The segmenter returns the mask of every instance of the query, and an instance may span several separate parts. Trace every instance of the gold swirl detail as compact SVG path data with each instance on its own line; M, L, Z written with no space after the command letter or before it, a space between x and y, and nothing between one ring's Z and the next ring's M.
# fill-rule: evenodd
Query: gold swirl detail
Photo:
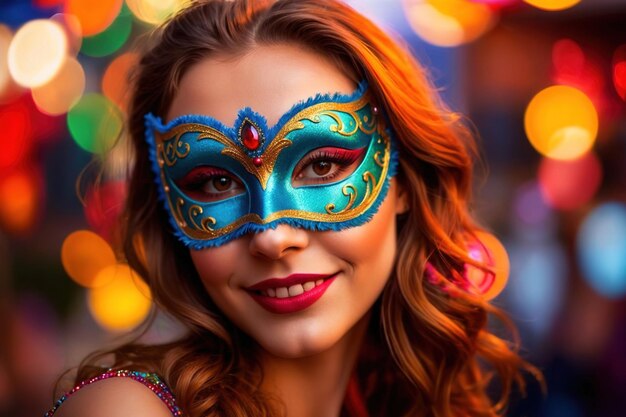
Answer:
M176 218L180 227L182 228L186 228L188 227L186 221L185 223L184 217L181 210L185 203L183 199L179 197L177 200L176 208L175 210L176 214Z
M215 230L211 226L214 226L216 224L216 220L214 217L208 216L202 219L201 220L199 225L194 218L202 214L203 214L203 208L195 204L189 207L188 216L196 229L202 230L209 233L213 232Z
M373 159L376 164L381 167L384 167L388 162L388 155L386 154L382 156L382 160L381 157L381 151L376 151L374 155L373 154Z
M339 214L351 208L358 195L356 188L351 184L346 184L342 189L342 193L346 196L350 198L346 206L341 210L337 212L333 212L337 206L333 203L328 203L325 207L326 212L329 214Z
M184 129L180 129L181 125L167 132L167 136L174 139L165 140L163 135L157 132L155 134L158 143L157 148L162 157L162 159L166 165L170 167L176 164L177 161L186 157L190 151L190 144L181 141L181 136L189 130Z

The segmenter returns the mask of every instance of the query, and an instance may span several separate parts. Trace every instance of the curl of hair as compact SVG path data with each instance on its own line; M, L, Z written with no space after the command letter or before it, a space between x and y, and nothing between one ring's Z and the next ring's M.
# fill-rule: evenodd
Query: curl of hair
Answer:
M149 112L164 116L184 74L196 61L219 54L239 54L257 45L293 43L329 57L356 82L367 79L379 104L383 107L400 146L400 175L411 207L398 226L398 249L396 266L379 302L374 306L370 330L354 373L362 395L345 397L343 415L356 415L354 411L364 405L372 416L494 416L503 413L514 382L523 390L522 370L529 370L540 378L533 367L518 357L516 344L511 345L486 329L489 313L502 320L513 330L505 315L478 296L463 292L451 296L423 279L427 260L446 277L460 273L463 263L477 263L468 257L463 243L479 229L467 212L476 150L474 140L460 118L439 102L424 70L401 44L393 41L375 25L343 3L335 0L220 0L193 3L143 41L148 46L133 77L134 93L131 100L128 124L134 156L125 215L124 253L128 262L150 286L156 306L182 322L190 332L180 340L150 347L134 340L114 350L92 354L79 366L78 381L101 371L96 363L113 354L113 366L156 371L168 382L186 416L280 416L280 402L259 394L262 373L247 337L222 316L204 290L185 247L170 233L166 214L158 201L145 143L143 116ZM493 375L499 376L500 396L494 400L485 393Z

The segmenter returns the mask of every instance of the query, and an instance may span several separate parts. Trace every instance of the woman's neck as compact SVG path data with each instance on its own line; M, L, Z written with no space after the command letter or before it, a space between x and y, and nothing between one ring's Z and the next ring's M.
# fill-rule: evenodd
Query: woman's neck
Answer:
M369 313L357 323L340 341L327 350L318 354L302 358L282 358L274 356L265 351L261 352L261 364L264 374L262 389L269 394L278 397L286 409L286 417L335 417L339 416L349 379L358 356L368 325Z

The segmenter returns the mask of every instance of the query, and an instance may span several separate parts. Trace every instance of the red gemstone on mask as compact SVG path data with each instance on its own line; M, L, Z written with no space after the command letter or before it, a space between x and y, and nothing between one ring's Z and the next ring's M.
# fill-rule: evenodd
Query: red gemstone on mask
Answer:
M259 147L260 143L258 130L249 122L245 121L242 127L241 132L241 136L244 146L250 150L255 150Z
M262 159L259 157L254 157L252 161L254 165L258 167L262 165Z

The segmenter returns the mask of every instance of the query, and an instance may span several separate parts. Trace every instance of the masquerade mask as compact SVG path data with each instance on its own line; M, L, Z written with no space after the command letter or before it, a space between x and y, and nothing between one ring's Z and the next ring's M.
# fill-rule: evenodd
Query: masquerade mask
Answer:
M240 110L232 128L210 117L199 115L181 116L164 125L158 117L146 114L146 137L160 198L164 203L176 235L187 246L196 249L218 246L250 232L258 232L282 223L310 230L337 230L360 225L371 219L386 195L390 177L395 175L397 159L392 138L377 107L373 104L365 82L361 82L357 90L350 95L318 95L295 105L272 128L268 127L265 118L248 107Z

